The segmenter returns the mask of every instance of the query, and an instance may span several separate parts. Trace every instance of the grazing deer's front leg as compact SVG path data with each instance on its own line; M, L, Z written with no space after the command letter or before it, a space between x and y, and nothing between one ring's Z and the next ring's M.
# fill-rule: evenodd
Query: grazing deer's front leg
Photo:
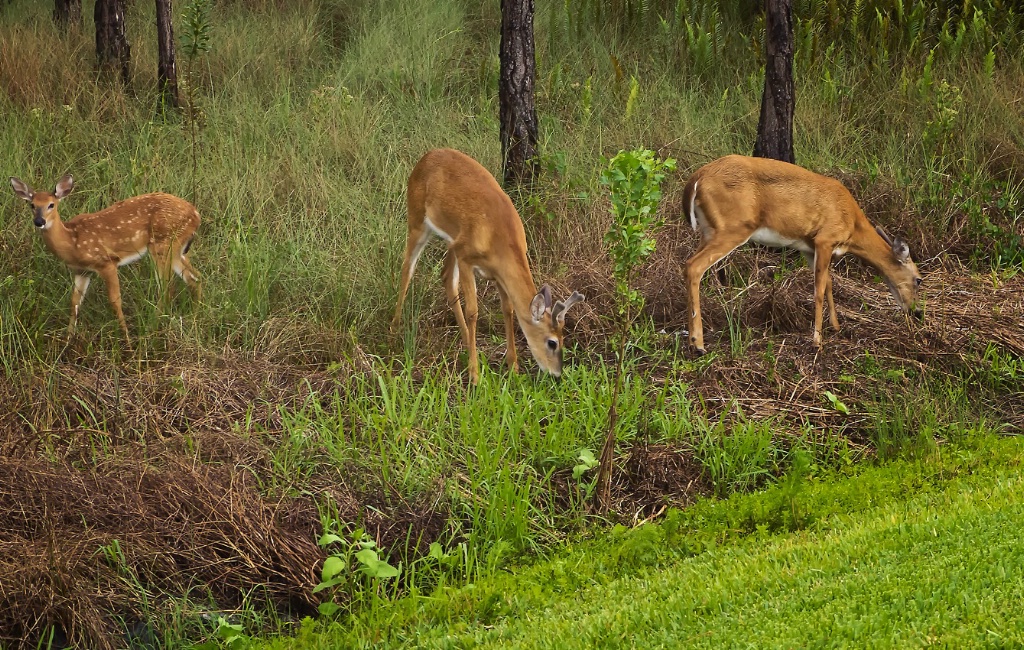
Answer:
M475 385L479 382L479 365L476 347L476 328L478 317L478 305L475 279L472 265L458 260L457 265L462 292L465 296L465 316L470 382Z
M812 344L816 347L820 347L822 342L823 304L825 300L826 293L830 293L830 280L829 269L833 248L832 244L816 244L814 256L814 272L815 304L813 337ZM830 306L833 311L832 318L835 319L834 310L830 300Z
M713 238L703 244L698 250L686 263L686 272L690 310L690 342L701 355L705 353L699 295L699 290L701 279L706 270L748 240L752 231L745 229L739 232L720 231L714 234Z
M69 326L69 333L73 335L76 329L78 312L82 301L87 292L91 279L90 274L79 273L74 275L74 286L72 295L71 316Z
M504 318L507 343L506 361L510 370L516 374L519 370L515 338L514 318L514 307L508 295L498 282L496 284L500 300L501 308Z
M109 301L117 317L126 340L130 346L130 338L125 317L122 310L121 299L117 266L113 264L109 264L97 270L107 286Z
M442 269L442 282L444 286L448 304L455 316L464 345L468 348L469 344L469 335L460 297L459 281L460 277L457 258L453 250L449 249L445 256Z

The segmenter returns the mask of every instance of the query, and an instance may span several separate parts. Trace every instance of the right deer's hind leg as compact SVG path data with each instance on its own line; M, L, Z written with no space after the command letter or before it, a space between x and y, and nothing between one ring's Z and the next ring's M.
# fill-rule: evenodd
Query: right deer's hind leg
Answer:
M696 253L686 263L686 273L690 314L690 342L700 354L705 353L699 293L700 282L703 275L712 265L722 260L734 250L748 240L753 231L745 229L737 232L720 231L715 233L712 239L703 243Z

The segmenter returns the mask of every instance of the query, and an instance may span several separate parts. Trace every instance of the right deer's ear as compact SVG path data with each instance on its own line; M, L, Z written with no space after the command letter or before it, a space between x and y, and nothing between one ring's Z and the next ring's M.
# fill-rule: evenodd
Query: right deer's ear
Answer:
M62 199L72 191L74 184L73 177L69 174L64 176L57 182L55 192L54 194L57 199Z
M31 201L34 193L30 186L29 186L19 179L15 177L10 177L10 182L14 192L18 197L26 201Z

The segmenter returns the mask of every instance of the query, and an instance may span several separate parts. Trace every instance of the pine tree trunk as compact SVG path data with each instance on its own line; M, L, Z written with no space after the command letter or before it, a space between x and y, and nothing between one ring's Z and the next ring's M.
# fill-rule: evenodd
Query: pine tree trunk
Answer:
M171 0L156 0L156 17L158 41L158 89L162 107L168 107L179 108L179 102L176 71L175 54L171 4Z
M766 10L766 53L765 82L757 137L753 155L794 163L793 132L793 120L795 101L795 93L793 77L793 33L792 0L765 0Z
M123 82L127 85L130 80L130 47L125 34L125 19L124 6L122 0L96 0L94 15L96 30L96 43L98 60L101 68L114 68L118 71Z
M502 21L501 26L499 92L500 114L500 136L502 149L504 185L508 186L514 184L531 183L537 171L537 149L538 129L534 93L535 63L533 25L534 0L501 0Z
M58 26L65 27L72 25L78 25L81 21L81 0L55 0L53 19Z

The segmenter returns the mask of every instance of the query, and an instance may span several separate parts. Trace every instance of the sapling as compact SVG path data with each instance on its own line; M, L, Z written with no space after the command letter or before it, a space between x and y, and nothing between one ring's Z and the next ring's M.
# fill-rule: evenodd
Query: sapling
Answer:
M631 335L634 322L644 307L644 298L634 287L635 273L655 250L654 231L664 223L657 215L656 209L662 197L660 186L666 172L675 170L675 159L659 160L651 150L621 151L609 160L599 180L610 190L612 222L603 240L612 262L615 285L617 326L613 341L616 351L616 368L609 412L609 426L600 459L596 495L598 510L603 513L609 509L611 497L611 479L617 419L617 402L623 379L627 343Z
M197 58L210 50L210 25L209 16L212 0L190 0L183 13L184 29L182 33L182 47L187 61L186 78L186 107L190 130L192 165L192 202L197 203L197 186L198 136L197 129L199 114L195 90L198 75L196 69Z

